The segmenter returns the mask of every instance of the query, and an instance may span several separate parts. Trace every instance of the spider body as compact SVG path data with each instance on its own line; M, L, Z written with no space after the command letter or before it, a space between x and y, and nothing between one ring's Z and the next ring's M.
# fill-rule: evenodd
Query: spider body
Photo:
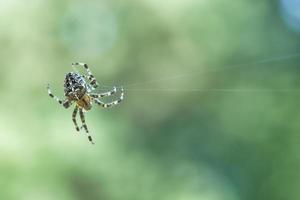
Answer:
M68 102L75 101L77 105L79 108L83 108L86 110L90 110L92 106L92 98L87 93L91 91L88 88L88 86L83 76L78 73L74 72L71 72L66 75L64 83L64 88L65 96L68 100Z
M100 100L100 98L105 97L111 96L117 92L116 87L113 87L113 89L107 92L101 93L92 93L93 90L98 87L98 83L92 74L90 70L86 64L82 63L73 63L72 66L81 66L85 68L89 76L83 76L80 74L75 72L71 72L66 75L64 82L64 90L65 98L66 99L62 100L51 93L49 84L47 88L49 96L55 99L58 103L63 105L65 108L69 108L74 101L76 105L72 115L72 119L76 129L78 131L80 130L77 124L76 117L79 110L80 117L82 124L82 129L83 127L88 135L89 141L93 144L92 138L89 133L87 126L85 123L84 111L88 111L91 110L93 102L105 108L110 108L108 107L114 106L120 103L123 99L124 93L121 87L120 95L119 99L109 103L105 103Z

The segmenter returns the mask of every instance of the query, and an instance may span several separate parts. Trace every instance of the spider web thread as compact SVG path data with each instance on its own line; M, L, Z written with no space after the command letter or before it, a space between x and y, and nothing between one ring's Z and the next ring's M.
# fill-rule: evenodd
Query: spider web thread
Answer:
M183 89L161 88L135 88L135 86L143 86L149 84L163 82L171 80L181 79L193 77L209 73L222 71L235 69L242 68L247 68L255 66L261 64L273 63L285 60L289 60L294 59L300 57L300 52L292 53L280 56L264 58L263 59L246 63L223 66L224 67L215 67L205 72L194 71L192 72L182 74L178 74L170 76L138 82L120 84L124 86L118 86L116 87L120 89L122 87L127 91L138 92L196 92L300 92L300 89L291 89L289 88L285 89L273 89L275 88L263 89L249 88L245 89L225 88L195 88ZM101 85L102 88L109 88L114 87L107 85ZM272 67L273 66L268 66L268 68Z

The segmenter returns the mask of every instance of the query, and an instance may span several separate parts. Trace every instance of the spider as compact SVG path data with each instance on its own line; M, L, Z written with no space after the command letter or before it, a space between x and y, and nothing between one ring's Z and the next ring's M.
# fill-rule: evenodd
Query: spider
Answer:
M81 66L88 72L88 76L84 75L84 76L76 72L71 72L66 75L64 82L64 91L65 99L63 100L52 94L49 83L47 86L49 96L55 100L65 108L69 108L75 101L76 105L72 115L72 120L75 126L76 131L80 131L83 127L88 135L88 139L93 145L94 143L87 127L85 120L84 112L91 110L93 101L100 106L107 108L114 106L118 104L123 100L124 94L122 86L120 90L121 93L119 99L116 100L109 103L105 103L100 100L100 98L105 97L111 96L117 92L117 88L113 87L110 91L102 93L92 93L93 90L98 87L98 83L91 72L87 64L83 63L72 63L72 67ZM76 117L79 110L79 113L82 124L81 128L79 129L76 119Z

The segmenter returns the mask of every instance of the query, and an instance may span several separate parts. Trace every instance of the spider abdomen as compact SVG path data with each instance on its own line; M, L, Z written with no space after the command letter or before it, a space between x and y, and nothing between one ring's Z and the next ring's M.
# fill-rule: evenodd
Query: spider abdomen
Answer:
M79 74L74 72L71 72L66 75L64 83L64 88L65 96L69 98L70 100L74 100L76 101L80 99L86 94L87 90L87 85L85 80L84 77Z

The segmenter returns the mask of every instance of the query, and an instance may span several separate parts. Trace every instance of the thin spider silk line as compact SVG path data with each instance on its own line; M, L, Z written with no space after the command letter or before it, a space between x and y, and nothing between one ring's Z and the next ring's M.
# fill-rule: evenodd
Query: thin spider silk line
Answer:
M126 84L122 87L126 88L130 87L135 86L144 85L152 83L161 82L170 80L179 79L185 77L191 77L196 76L210 72L215 72L233 69L240 68L246 68L254 65L261 64L270 63L278 61L287 60L294 58L300 57L300 52L296 52L296 53L289 54L278 57L279 56L275 57L267 58L252 62L240 64L225 66L221 68L218 68L216 67L212 69L209 69L209 71L203 72L196 71L188 73L175 75L174 76L164 77L158 79L154 79L140 82Z
M219 68L215 67L205 72L194 71L189 73L173 75L173 76L159 78L140 82L123 84L125 86L115 86L119 89L122 88L127 91L132 92L235 92L282 92L280 93L289 92L300 92L300 89L275 89L271 88L263 89L237 89L215 88L209 88L205 89L203 88L181 89L175 88L177 89L167 88L169 89L155 88L131 88L134 86L139 86L171 80L190 77L197 76L202 74L221 71L242 68L247 68L254 65L261 64L276 62L285 60L289 60L295 58L300 57L300 52L293 53L280 56L266 58L259 60L251 62L240 64L230 65ZM111 88L114 86L105 85L101 85L101 90L106 90L107 88Z
M276 92L283 93L296 92L300 92L300 89L258 89L253 88L241 89L225 89L221 88L201 89L196 88L190 89L150 89L144 88L146 89L127 89L124 91L135 92L205 92L225 92L234 93L251 92L255 93L266 92Z

